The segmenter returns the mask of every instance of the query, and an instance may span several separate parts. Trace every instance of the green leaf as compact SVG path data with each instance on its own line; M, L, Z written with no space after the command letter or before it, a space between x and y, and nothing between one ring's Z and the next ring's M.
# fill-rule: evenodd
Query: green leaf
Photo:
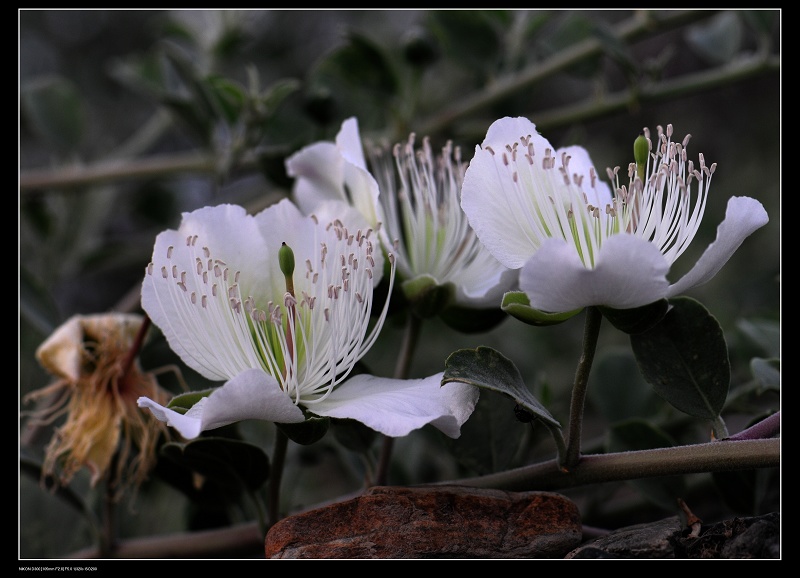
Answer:
M433 34L437 36L441 45L451 60L457 64L474 71L488 71L498 63L502 46L501 34L504 24L497 20L503 17L508 25L507 16L498 11L474 10L436 10L428 13L428 25Z
M248 40L248 36L244 29L238 25L230 25L230 23L225 23L227 24L218 37L212 48L212 52L215 57L222 59L233 59L240 55Z
M596 357L589 380L587 395L590 401L610 423L636 418L642 418L654 415L664 403L662 399L654 394L653 390L643 378L637 366L635 358L628 348L618 347L604 350Z
M289 439L298 444L303 445L310 445L320 440L328 431L331 419L327 417L309 416L305 421L297 423L276 423L277 427L286 434Z
M488 347L481 346L475 349L462 349L451 354L445 362L446 366L441 384L452 382L461 382L500 393L510 398L537 418L554 427L561 428L560 424L536 398L527 388L519 371L514 364L500 353Z
M225 438L205 437L185 443L168 443L163 446L161 451L163 455L177 463L186 467L227 488L242 489L252 492L261 487L269 477L270 471L269 457L258 447L246 442Z
M519 422L514 415L514 402L503 395L482 395L469 419L461 428L461 435L457 439L441 436L444 444L459 464L481 475L485 475L506 470L517 450L525 428L531 428L528 424Z
M49 145L64 155L76 150L82 140L84 127L84 113L83 104L75 86L71 81L56 75L46 75L38 78L22 86L20 92L20 102L25 118L35 132L41 136Z
M239 118L243 110L246 99L246 94L244 88L237 83L218 75L211 75L204 80L208 93L214 99L218 107L228 124L234 124Z
M634 419L614 425L609 431L607 445L607 451L612 453L655 449L675 446L673 439L664 432L645 420ZM686 494L686 483L682 476L665 477L630 480L628 483L639 491L652 502L667 510L675 510L678 498Z
M671 308L662 321L647 332L630 336L632 347L642 374L660 396L680 411L696 417L714 420L719 416L728 394L731 374L727 347L721 327L715 318L699 302L687 297L679 297L670 300Z
M179 413L184 414L201 399L210 395L217 388L212 388L200 391L193 391L178 395L171 399L166 407Z
M291 78L284 78L274 82L261 93L259 98L260 106L264 108L268 117L274 114L280 105L291 95L298 91L301 85L297 79Z
M112 60L109 66L109 74L116 80L128 88L153 98L158 98L167 91L168 83L167 78L169 69L162 54L155 50L142 55L128 56Z
M392 96L397 94L400 84L394 65L382 46L374 42L366 36L350 31L347 38L347 43L331 54L326 60L324 67L331 73L346 81L350 85L368 89L384 96Z
M779 358L781 351L781 339L780 322L768 319L741 319L736 322L737 329L743 333L751 342L763 350L765 357Z
M763 390L769 390L780 391L780 359L771 359L753 358L750 363L751 372L758 383Z
M397 103L396 99L400 92L401 83L389 54L383 48L362 35L350 33L345 44L326 56L305 79L306 112L317 122L325 126L335 118L358 117L362 133L375 126L384 126L387 117Z
M573 311L562 313L547 313L531 307L528 295L521 291L511 291L505 293L501 304L501 309L506 313L525 323L536 326L547 326L561 323L578 314L583 309L577 309Z
M635 334L644 332L651 328L663 318L669 307L669 302L665 298L641 307L630 309L616 309L602 306L598 308L603 315L614 327L623 332L629 334Z
M420 26L411 26L404 34L401 40L402 44L402 53L406 62L415 68L424 69L436 62L440 57L441 48L438 42L433 36L428 29Z

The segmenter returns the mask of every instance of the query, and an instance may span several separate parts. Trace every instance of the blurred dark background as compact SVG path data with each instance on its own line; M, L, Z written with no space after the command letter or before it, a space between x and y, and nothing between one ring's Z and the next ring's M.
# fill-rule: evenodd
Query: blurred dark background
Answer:
M452 139L467 162L493 120L503 116L527 116L556 147L579 143L589 150L598 169L629 163L634 138L644 126L673 124L678 139L691 132L690 157L717 163L702 230L669 274L673 280L690 268L714 236L730 196L748 195L764 203L771 222L751 236L713 280L691 292L718 319L726 334L736 379L745 381L751 356L780 357L773 336L781 330L781 11L641 11L235 10L42 10L19 11L19 120L20 398L50 380L34 359L34 350L52 330L71 315L117 310L138 311L137 291L157 233L178 224L181 212L229 201L256 210L288 194L290 186L282 161L303 145L334 137L345 117L358 116L363 138L404 141L410 132L429 136L436 147ZM445 358L455 349L487 345L502 352L551 396L555 414L563 420L582 335L579 319L553 328L532 328L509 318L490 331L462 335L438 320L425 324L412 378L442 371ZM20 556L58 557L92 543L76 514L29 476L20 476ZM146 535L185 530L184 504L167 488L142 488L138 515L125 518L123 534ZM394 473L398 484L464 474L464 470L426 453L439 446L413 441L399 443L397 460L406 460L408 471ZM364 360L378 373L391 374L402 328L390 319L380 342ZM358 481L320 483L296 474L308 486L287 497L291 506L358 488ZM324 468L341 456L323 443L321 449L297 449L295 467ZM599 349L615 351L628 341L606 327ZM49 436L42 431L23 450L39 456ZM587 423L586 436L602 438L606 420ZM77 478L74 490L92 500L84 478ZM551 459L553 447L544 442L541 459ZM770 352L756 337L772 337ZM634 521L629 509L619 520ZM706 515L723 515L715 505Z

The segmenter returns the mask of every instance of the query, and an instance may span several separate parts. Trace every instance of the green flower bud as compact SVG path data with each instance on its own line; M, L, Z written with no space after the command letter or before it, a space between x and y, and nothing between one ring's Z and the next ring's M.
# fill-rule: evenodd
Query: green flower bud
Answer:
M293 250L283 241L281 247L279 250L278 256L280 268L285 277L287 291L294 296L293 278L293 274L295 266L295 260Z
M634 152L634 157L637 167L637 173L640 179L643 181L645 180L645 174L650 148L649 142L642 132L636 139L633 146Z

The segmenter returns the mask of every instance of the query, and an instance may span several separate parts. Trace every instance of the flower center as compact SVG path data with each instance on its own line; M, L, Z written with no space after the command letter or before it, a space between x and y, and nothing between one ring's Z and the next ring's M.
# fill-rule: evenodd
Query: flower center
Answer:
M658 126L658 146L652 151L649 131L645 129L649 153L643 179L635 161L628 168L629 185L619 185L619 167L606 170L615 190L611 197L599 187L594 166L578 167L576 172L570 168L571 155L563 151L558 159L548 147L537 161L531 135L520 137L519 141L506 145L501 154L501 165L508 172L504 187L510 187L497 202L509 203L509 213L517 222L519 229L526 232L528 241L536 250L545 239L552 237L562 238L574 246L585 266L592 268L604 239L612 235L623 233L636 235L655 244L671 264L687 247L696 233L704 212L710 180L716 165L707 168L701 153L699 171L687 157L688 134L682 143L672 142L672 125L668 125L666 133ZM693 196L691 190L696 179L698 192ZM485 149L492 155L498 154L488 145Z
M224 261L214 258L210 247L199 244L197 235L188 236L184 247L168 247L166 261L153 281L170 283L168 294L184 333L190 337L193 347L187 352L197 365L228 380L247 368L260 368L272 375L296 403L312 404L325 398L350 372L355 364L373 344L388 310L388 301L372 332L368 331L372 305L374 260L370 231L351 234L341 222L335 221L325 229L314 226L316 251L305 260L306 271L304 276L284 275L290 282L280 300L272 300L269 294L243 297L240 283L244 273L231 270ZM173 260L173 252L188 251L180 263L195 262L195 267L183 271ZM390 255L391 269L390 284L394 277L394 258ZM152 275L155 267L152 263L147 270Z
M462 163L460 149L448 141L439 155L435 155L427 137L422 140L422 147L415 148L416 135L412 133L405 144L397 144L389 151L388 147L367 147L372 169L381 191L380 197L386 218L385 232L392 237L393 249L399 253L405 274L412 278L420 274L430 274L442 282L450 281L454 275L481 256L483 249L460 206L460 193L466 168Z

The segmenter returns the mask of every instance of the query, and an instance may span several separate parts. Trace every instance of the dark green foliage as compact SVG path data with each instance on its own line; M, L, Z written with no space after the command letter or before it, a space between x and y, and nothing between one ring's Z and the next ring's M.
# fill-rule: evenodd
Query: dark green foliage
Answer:
M680 297L670 300L671 309L659 323L644 333L631 335L631 344L642 373L657 393L676 408L692 416L713 420L719 416L725 403L730 385L730 367L726 343L720 325L702 304L690 298Z

